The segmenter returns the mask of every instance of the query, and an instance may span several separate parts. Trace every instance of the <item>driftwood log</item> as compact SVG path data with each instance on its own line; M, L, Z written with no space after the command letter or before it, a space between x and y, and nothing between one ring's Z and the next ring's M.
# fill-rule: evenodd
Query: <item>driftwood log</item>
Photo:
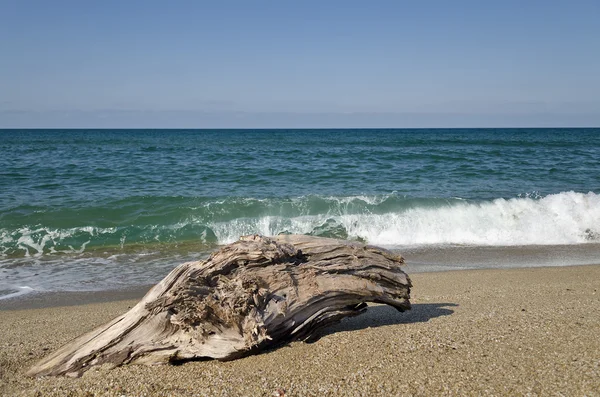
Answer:
M76 339L44 359L28 371L29 376L61 375L79 376L92 366L106 363L116 366L132 363L143 364L177 363L182 361L205 359L231 360L294 340L305 340L318 337L320 328L339 321L344 317L357 315L366 310L366 302L377 302L390 305L401 311L410 309L410 279L400 268L404 258L383 249L359 243L307 236L283 235L271 238L255 235L246 237L213 253L207 260L185 263L177 267L146 294L144 298L127 313Z

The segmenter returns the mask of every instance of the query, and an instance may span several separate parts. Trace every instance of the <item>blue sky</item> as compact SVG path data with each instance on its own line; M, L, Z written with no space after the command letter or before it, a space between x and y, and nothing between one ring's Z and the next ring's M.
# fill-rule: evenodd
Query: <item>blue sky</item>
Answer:
M422 127L600 126L600 1L275 1L52 1L0 0L0 127L90 127L223 128L294 127Z

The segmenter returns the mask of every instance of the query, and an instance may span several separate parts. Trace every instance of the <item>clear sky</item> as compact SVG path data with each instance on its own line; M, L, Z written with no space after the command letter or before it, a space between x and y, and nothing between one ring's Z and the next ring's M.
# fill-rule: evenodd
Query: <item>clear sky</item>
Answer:
M600 0L538 1L531 0L475 1L450 0L428 1L309 1L226 1L126 1L0 0L0 127L157 127L205 128L228 127L418 127L600 126Z

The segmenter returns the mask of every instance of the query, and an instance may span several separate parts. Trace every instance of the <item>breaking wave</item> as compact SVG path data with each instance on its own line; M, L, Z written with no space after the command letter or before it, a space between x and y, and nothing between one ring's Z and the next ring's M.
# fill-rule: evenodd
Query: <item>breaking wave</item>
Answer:
M0 256L21 257L83 252L95 248L112 247L123 248L129 245L148 244L175 244L192 241L211 246L233 242L242 235L253 234L276 235L281 233L308 234L329 237L356 239L373 244L388 246L407 246L456 244L463 245L490 246L579 244L600 241L600 195L592 193L563 192L542 197L531 196L483 201L471 201L458 198L444 199L421 199L404 197L397 195L337 197L309 196L286 199L278 198L258 199L248 198L192 199L178 198L168 205L159 206L145 198L127 206L126 212L95 218L90 218L85 226L58 227L42 224L19 225L13 228L0 228ZM36 219L32 213L27 219ZM151 211L146 208L160 208ZM120 221L111 220L111 216Z

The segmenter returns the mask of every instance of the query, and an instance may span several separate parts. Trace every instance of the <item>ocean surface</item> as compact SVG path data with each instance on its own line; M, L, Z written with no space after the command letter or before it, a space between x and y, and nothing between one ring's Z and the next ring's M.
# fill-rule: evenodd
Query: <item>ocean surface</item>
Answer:
M36 291L104 290L156 283L180 262L202 258L219 245L235 241L240 235L295 233L359 240L397 250L405 256L409 271L600 263L600 129L406 129L268 130L0 130L0 299Z

